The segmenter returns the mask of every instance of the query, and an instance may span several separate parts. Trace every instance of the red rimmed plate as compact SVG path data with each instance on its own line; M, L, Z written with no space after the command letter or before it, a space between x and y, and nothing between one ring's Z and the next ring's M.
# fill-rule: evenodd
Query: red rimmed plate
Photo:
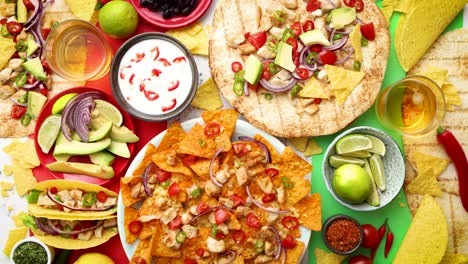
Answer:
M131 130L134 131L133 123L130 117L117 103L112 96L98 89L87 87L76 87L64 91L51 98L46 104L39 115L37 119L34 136L35 149L41 163L44 167L48 164L56 161L52 154L53 152L53 147L49 152L49 154L44 154L38 144L37 137L39 129L45 118L51 115L51 111L54 104L59 98L66 94L73 93L80 93L92 91L100 92L106 101L117 107L123 116L123 124ZM85 175L54 172L47 170L52 176L58 179L77 180L99 185L105 184L115 178L119 178L119 175L123 172L130 160L117 156L112 166L116 175L111 179L102 179ZM74 156L68 161L82 162L91 163L87 155L85 156ZM134 147L134 143L130 143L128 147L132 158Z
M167 20L163 18L160 12L156 12L144 7L140 6L140 0L129 0L133 5L141 17L147 21L155 26L162 28L169 29L173 29L183 27L195 22L207 11L211 4L213 0L199 0L198 4L192 12L187 16L174 17Z

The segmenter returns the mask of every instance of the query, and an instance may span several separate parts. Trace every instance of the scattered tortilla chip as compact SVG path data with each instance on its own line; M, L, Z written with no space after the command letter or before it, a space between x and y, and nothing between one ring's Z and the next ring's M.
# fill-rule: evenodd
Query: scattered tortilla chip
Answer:
M10 144L3 148L3 151L9 155L14 159L18 160L20 164L23 168L34 168L40 165L39 159L35 151L34 141L29 138L26 142L22 142L18 140L15 140Z
M447 79L448 77L448 70L439 68L434 66L429 66L424 73L421 74L423 75L434 81L439 87L443 87L442 86Z
M209 174L209 168L211 161L210 159L199 159L198 161L191 165L190 166L190 167L201 180L206 181L210 179ZM215 162L216 166L213 169L215 172L218 168L217 164L219 163Z
M181 253L179 250L174 249L167 247L164 243L160 243L164 240L163 234L165 233L163 229L162 223L156 225L156 229L152 237L151 242L151 253L153 256L160 257L167 257L176 258L180 257Z
M146 149L144 157L142 161L137 168L133 173L134 176L142 176L146 167L152 162L151 158L153 154L157 151L155 146L152 144L148 144L147 148Z
M186 137L179 143L179 147L178 151L179 153L193 155L198 157L209 158L213 157L216 151L215 143L213 138L209 138L205 136L204 131L204 126L197 123L188 133Z
M31 169L27 168L26 169L22 167L16 159L14 159L13 162L13 175L16 188L16 190L19 196L23 196L24 195L37 183L37 179L34 176Z
M203 84L199 86L195 96L192 102L192 105L201 109L212 111L219 109L224 105L221 99L219 94L218 89L212 78L210 78L203 83Z
M319 193L315 193L311 195L304 198L294 205L294 206L298 211L300 221L303 226L314 231L320 231L322 228L322 224L321 201L321 197Z
M442 191L436 178L434 174L434 170L431 168L429 168L424 171L418 174L416 178L407 186L407 190L411 193L416 194L429 194L435 196L442 196Z
M255 134L253 138L263 143L267 148L269 150L272 161L272 163L279 163L281 160L281 156L271 143L259 134Z
M460 254L458 254L446 253L440 263L443 264L467 264L468 262L468 257L464 255Z
M347 256L338 255L332 252L328 252L324 250L319 248L315 248L314 250L314 254L316 259L316 263L319 264L341 264L346 257Z
M185 137L186 133L182 127L179 122L175 122L167 129L166 133L155 151L156 152L165 150L170 148L177 144Z
M394 8L391 6L384 6L381 10L388 25L389 23L390 25L390 21L394 11Z
M11 251L14 245L19 241L25 238L26 238L27 233L28 229L27 227L19 227L9 231L9 234L3 250L3 251L6 256L10 256Z
M403 13L408 13L413 7L413 0L398 0L398 4L395 6L394 7L395 11Z
M96 0L82 0L78 1L74 0L65 0L65 1L68 6L70 10L76 18L88 21L91 21L95 12L95 8L98 1Z
M308 144L309 137L302 137L300 138L290 138L289 140L294 147L299 151L303 152L305 151Z
M138 245L132 258L130 262L132 264L137 264L142 262L139 258L138 261L136 261L138 257L144 260L145 260L146 263L152 263L151 249L150 244L150 239L144 239L146 240L142 240Z
M325 69L331 84L331 89L334 93L337 101L340 105L344 103L347 98L365 76L366 73L349 70L339 67L329 65L325 65Z
M447 83L445 83L441 86L445 99L447 105L454 105L459 106L462 104L462 100L458 93L458 92L456 88L453 84Z
M124 210L124 228L125 232L126 242L130 244L134 242L135 242L138 237L138 235L131 232L130 232L129 228L129 224L133 221L137 219L139 215L139 210L132 207L125 207Z
M166 34L176 38L184 44L191 52L191 53L201 55L208 56L208 44L209 40L206 32L203 28L202 23L198 22L183 28L172 30L167 31Z
M310 138L306 149L304 152L304 156L308 157L311 156L321 154L323 151L320 145L318 145L316 141L312 138Z
M124 177L120 178L120 190L122 195L122 199L124 206L129 207L143 199L143 197L139 198L140 197L133 197L131 192L132 188L135 184L142 184L143 180L143 178L139 176L135 176L131 177Z
M349 40L351 44L355 51L354 54L356 62L357 61L362 62L362 47L361 42L362 40L361 25L358 23L353 29L351 33L349 35Z
M330 86L330 85L319 81L315 78L309 78L306 82L304 87L297 95L298 97L311 98L316 98L329 99L331 95Z
M227 135L231 137L235 128L237 120L239 113L234 109L219 109L221 110L210 111L206 111L201 114L201 116L205 123L207 124L211 122L216 122L220 124L224 129L225 130L221 132Z
M16 51L15 47L16 43L14 42L12 38L5 38L0 36L0 69L3 69L8 63L11 57Z
M186 175L193 175L189 168L187 168L177 156L177 154L175 150L171 149L167 149L167 150L156 152L156 153L152 155L152 161L160 168L166 171L167 171L174 173L180 173ZM173 158L174 164L168 164L168 159L169 155L175 157Z
M2 181L0 182L1 196L4 197L8 197L9 195L9 193L7 193L13 189L13 183Z
M295 176L290 176L286 178L288 178L292 187L293 188L285 188L286 198L285 208L286 207L292 207L309 194L311 190L311 186L310 181L304 178L305 177ZM283 177L287 177L285 176L281 176L279 180L283 180Z
M141 240L149 239L156 231L158 223L156 220L152 220L154 221L144 222L143 225L142 229L140 232L138 237Z
M24 227L23 220L22 220L24 216L29 215L26 212L22 211L17 214L12 216L11 217L11 218L14 222L16 227Z
M438 177L442 172L446 170L446 169L450 163L450 160L448 160L430 155L420 152L415 152L414 154L414 158L416 166L416 168L418 172L419 173L423 172L429 168L432 168L434 173L435 177Z
M13 174L13 167L11 165L5 164L3 168L3 171L2 171L5 176L12 176Z
M399 2L399 0L383 0L382 3L382 7L391 7L393 8L397 6Z
M165 33L179 40L187 49L191 50L198 46L198 44L195 38L187 33L185 32L177 31L175 32L171 30L172 31L168 31Z
M201 30L195 37L196 41L197 39L198 44L196 47L190 50L192 54L200 55L204 56L208 56L209 45L209 41L207 33L206 34L205 30Z
M294 248L290 249L286 249L286 262L284 263L299 263L300 260L303 252L305 248L305 244L302 241L296 240L297 244Z
M287 146L281 155L281 161L279 165L279 168L281 175L290 176L297 176L303 178L304 176L312 171L312 166L295 153L293 149Z

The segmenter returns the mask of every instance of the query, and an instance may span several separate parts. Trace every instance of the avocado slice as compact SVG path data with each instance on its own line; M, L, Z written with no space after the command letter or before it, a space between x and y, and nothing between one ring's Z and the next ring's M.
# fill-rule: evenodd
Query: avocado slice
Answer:
M287 44L281 41L278 45L277 54L275 60L275 64L279 65L281 67L291 72L295 72L296 66L293 61L292 54L292 50L293 50L292 46Z
M28 34L26 41L27 47L27 48L26 52L28 57L32 55L38 48L38 46L34 38L31 34Z
M112 141L110 145L107 148L108 151L118 156L120 156L124 158L129 158L130 156L130 152L126 143L120 142Z
M253 85L256 85L260 79L264 67L263 63L253 54L248 57L248 58L245 64L245 72L244 79L249 83Z
M47 81L47 76L45 72L41 62L39 58L37 56L36 58L29 60L24 63L23 62L23 66L27 72L28 72L34 77L39 80L43 81Z
M333 9L330 14L331 16L331 21L335 29L341 29L355 21L356 17L356 12L355 8L343 7L339 7L341 8Z
M23 1L24 0L17 0L16 11L16 18L19 23L23 23L27 22L27 20L28 12L26 7Z
M107 137L110 133L113 126L112 122L107 120L99 124L98 128L95 130L90 131L88 135L88 142L95 142ZM77 141L82 141L82 140L75 132L71 138Z
M30 115L34 118L36 118L40 113L43 107L47 100L47 97L37 92L29 91L28 94L28 103L27 110Z
M308 31L304 33L302 33L299 37L303 44L307 46L312 45L319 44L325 46L330 46L330 42L329 41L324 35L320 29L313 29L315 30Z
M47 164L47 168L51 171L75 174L81 174L85 175L92 176L103 179L110 179L115 175L113 168L109 166L103 165L99 165L86 163L74 162L64 162L59 161Z
M117 142L132 143L139 141L139 137L135 135L133 131L124 126L119 127L115 126L113 126L111 130L110 137L112 140Z
M105 149L110 146L111 142L110 138L106 138L99 141L94 142L90 143L85 143L74 140L70 141L67 140L59 144L57 142L54 151L54 156L63 155L87 155L98 152Z
M102 151L88 155L92 163L99 165L104 165L111 166L113 162L114 162L116 157L111 153L105 150Z

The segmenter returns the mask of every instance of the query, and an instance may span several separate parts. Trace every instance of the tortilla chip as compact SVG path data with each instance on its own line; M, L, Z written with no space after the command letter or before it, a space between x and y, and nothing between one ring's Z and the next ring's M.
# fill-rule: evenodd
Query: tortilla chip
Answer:
M189 168L185 167L181 160L173 149L168 149L163 151L159 151L152 155L152 161L160 168L166 171L168 171L174 173L180 173L186 175L193 175ZM170 166L167 162L168 158L167 159L168 155L175 155L174 164Z
M385 7L392 7L392 8L397 6L399 2L399 0L383 0L382 2L382 6Z
M299 263L303 252L305 248L305 244L302 241L296 240L297 244L294 248L290 249L286 249L286 262L284 263Z
M294 205L297 210L299 215L299 219L302 225L307 228L314 231L320 231L322 227L321 199L320 193L315 193L311 195L304 198Z
M303 89L299 91L297 95L298 97L311 98L318 98L329 99L331 95L330 86L330 85L319 81L315 78L309 78L306 82Z
M303 152L305 151L308 144L309 137L302 137L300 138L290 138L289 141L297 150Z
M124 177L120 178L120 190L122 195L122 199L124 206L129 207L143 199L145 197L132 197L131 191L132 187L133 186L138 183L142 183L143 182L143 178L139 176L134 176L132 177Z
M145 222L144 221L142 229L138 236L140 240L142 240L149 239L156 231L158 223L159 225L158 221L154 220L153 221Z
M349 39L351 44L355 51L354 54L356 62L357 61L362 62L362 45L361 43L362 39L361 26L359 23L353 28L352 32L349 35Z
M163 243L164 239L164 233L165 233L163 228L162 223L160 223L156 225L156 229L152 237L151 242L151 253L153 256L160 257L165 257L178 258L181 256L181 252L178 250L173 249L168 247Z
M236 110L232 109L219 109L221 110L210 111L206 111L201 114L202 119L203 119L206 124L213 122L216 122L220 124L224 129L225 130L221 133L228 135L230 139L234 131L239 113Z
M13 167L11 165L5 164L3 168L3 171L2 171L5 176L12 176L13 174Z
M0 36L0 69L2 69L6 66L7 66L11 57L16 51L15 46L16 44L12 38L5 38Z
M425 171L429 168L432 168L434 176L437 177L444 172L450 163L450 160L448 160L430 155L420 152L415 152L413 156L418 173L421 173Z
M23 223L22 219L25 215L29 215L26 212L22 211L17 214L12 216L11 215L11 219L14 221L16 227L24 227L24 223Z
M418 174L416 178L407 186L407 190L411 193L416 194L429 194L435 196L442 196L442 191L437 180L436 179L433 168L429 168L424 171L423 172Z
M174 122L169 127L166 132L166 133L158 146L156 151L154 152L153 153L165 150L170 148L179 143L186 135L185 131L184 130L181 126L179 122Z
M389 23L390 25L390 21L393 14L394 8L391 6L388 6L381 8L381 10L388 25Z
M307 162L295 153L293 149L287 146L281 155L281 160L279 164L278 164L281 175L286 176L294 176L302 178L308 174L312 171L312 166Z
M9 190L10 192L13 188L13 183L2 181L0 181L0 188L1 196L4 197L8 197L9 195Z
M407 13L413 8L412 1L414 0L399 0L398 5L397 5L394 7L395 11L403 13Z
M292 188L285 188L286 196L286 200L285 207L289 208L294 206L294 205L305 197L309 194L311 190L311 186L310 181L304 178L305 177L295 176L290 176L286 178L288 178L291 183ZM283 177L287 177L286 176L280 176L279 180L281 181Z
M28 229L27 227L17 227L19 228L11 229L9 232L7 240L3 249L3 251L6 256L10 256L11 251L14 245L18 242L26 237Z
M195 174L199 176L201 180L206 181L210 179L209 174L209 168L211 161L210 159L199 159L197 162L189 166L195 172ZM217 166L212 169L215 171L219 170L218 169L218 167ZM219 162L216 162L216 166L218 163Z
M254 138L255 139L261 142L266 146L270 153L271 159L272 160L271 163L276 164L274 163L279 163L281 160L281 156L275 148L270 142L260 135L255 133Z
M130 263L134 264L138 264L142 262L138 261L137 263L137 257L138 257L145 260L147 264L148 263L152 263L152 259L150 243L150 239L146 239L144 240L143 240L139 243L131 260Z
M14 159L12 169L13 167L13 175L16 188L16 190L19 196L23 196L24 195L37 183L37 179L34 176L31 169L27 168L24 168L20 165L18 160Z
M448 83L444 83L441 87L442 91L444 95L445 99L447 105L455 105L459 106L462 105L462 100L458 93L457 89L456 88L453 84Z
M365 76L366 73L349 70L339 67L329 65L325 65L325 69L331 84L331 89L334 93L337 101L340 105L344 103L347 98L357 86Z
M198 43L194 36L192 36L185 32L181 31L174 30L170 30L165 33L179 40L188 50L192 50L198 46Z
M195 54L204 56L208 56L209 42L208 36L205 30L200 30L195 37L195 38L198 43L198 45L194 48L190 50L192 54Z
M135 242L138 237L138 235L131 232L130 232L129 228L129 224L133 221L137 219L139 215L139 210L131 207L125 207L124 210L124 228L125 232L126 242L130 244L134 242Z
M222 107L223 103L221 99L219 94L218 89L212 78L210 78L203 83L203 84L198 87L196 94L192 102L192 105L201 109L213 111Z
M90 21L91 21L95 12L95 8L98 1L96 0L82 0L78 1L74 0L65 0L66 3L75 17L83 20Z
M443 87L442 86L447 79L448 77L448 70L439 68L434 66L428 66L426 70L427 71L422 74L423 75L434 81L439 87Z
M8 154L14 159L18 160L19 164L24 168L34 168L40 165L40 162L35 150L34 141L29 138L26 142L22 142L18 140L15 140L10 144L3 148L3 151Z
M316 141L312 138L310 138L306 149L304 152L304 156L309 157L309 156L321 154L323 151L320 145L318 145Z
M341 264L346 258L346 256L338 255L332 252L328 252L324 250L319 248L315 248L314 250L314 254L316 259L316 263L319 264Z
M468 257L464 255L460 254L458 254L446 253L440 263L443 264L467 264L468 262Z
M132 175L135 176L141 176L143 175L146 168L151 162L152 164L152 156L155 152L156 154L156 147L152 144L148 144L145 154L142 161L139 165L135 170Z
M199 157L207 158L211 159L217 151L215 143L214 138L209 138L205 136L204 131L204 127L197 123L193 127L179 144L178 153L193 155Z

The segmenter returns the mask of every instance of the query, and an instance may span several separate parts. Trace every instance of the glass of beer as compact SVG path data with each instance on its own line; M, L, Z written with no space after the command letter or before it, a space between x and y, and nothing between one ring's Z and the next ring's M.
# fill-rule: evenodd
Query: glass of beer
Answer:
M386 127L397 131L406 136L419 136L424 135L436 129L444 118L445 112L445 98L440 88L435 82L428 78L423 76L414 75L408 76L381 91L377 98L375 107L378 119Z
M94 80L98 79L104 76L109 70L112 57L112 51L110 46L103 34L99 29L92 24L84 20L72 19L63 21L52 30L46 40L44 54L52 70L61 77L71 81Z

